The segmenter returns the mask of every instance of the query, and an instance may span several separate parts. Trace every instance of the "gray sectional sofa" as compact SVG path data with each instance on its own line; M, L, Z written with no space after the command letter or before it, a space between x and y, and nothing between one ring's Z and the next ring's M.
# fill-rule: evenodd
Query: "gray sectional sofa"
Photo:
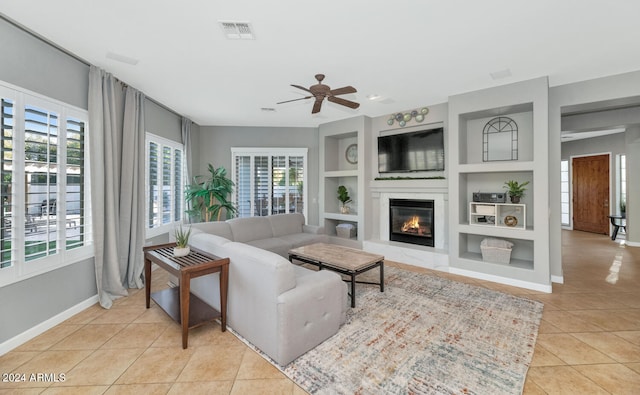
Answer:
M285 366L336 333L345 321L348 304L347 287L338 274L330 271L314 271L292 264L285 258L290 248L326 240L322 227L304 225L304 216L300 214L281 214L267 217L241 218L220 222L193 224L190 245L221 257L230 257L227 315L227 325L280 365ZM219 310L219 274L192 279L191 286L192 292Z
M291 214L280 214L269 216L240 218L236 218L225 221L198 223L192 225L192 232L197 233L199 231L223 237L229 240L243 243L269 251L288 258L288 251L293 248L318 242L327 242L328 238L324 233L324 227L306 225L304 215L297 213Z

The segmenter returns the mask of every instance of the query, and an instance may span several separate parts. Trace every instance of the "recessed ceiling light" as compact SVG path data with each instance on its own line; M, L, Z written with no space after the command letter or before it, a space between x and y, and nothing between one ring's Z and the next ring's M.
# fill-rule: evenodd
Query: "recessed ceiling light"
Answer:
M239 39L250 40L255 39L250 22L228 21L219 21L219 22L227 39Z
M503 79L505 78L513 76L509 68L506 69L497 71L490 73L490 75L494 81L495 80Z

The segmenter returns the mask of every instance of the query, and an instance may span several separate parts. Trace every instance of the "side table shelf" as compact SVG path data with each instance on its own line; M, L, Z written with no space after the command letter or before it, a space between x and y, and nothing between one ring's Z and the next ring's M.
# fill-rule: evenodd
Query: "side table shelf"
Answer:
M182 326L182 345L185 350L188 345L188 329L220 317L222 332L226 331L226 315L229 259L217 257L192 247L189 255L182 257L173 257L174 242L165 244L144 247L146 308L150 308L150 299L154 300L168 315ZM217 272L220 272L220 297L221 311L219 312L196 296L190 293L190 279ZM151 294L151 264L154 263L179 279L180 283L179 287L165 289Z

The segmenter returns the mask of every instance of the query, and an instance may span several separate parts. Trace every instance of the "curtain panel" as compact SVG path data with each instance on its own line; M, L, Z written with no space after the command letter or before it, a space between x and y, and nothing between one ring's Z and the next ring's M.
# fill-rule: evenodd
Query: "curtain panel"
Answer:
M94 238L96 279L99 301L102 307L110 308L115 299L128 295L127 288L143 288L142 274L144 266L142 248L144 244L144 214L145 200L144 181L145 177L144 160L145 129L144 124L144 94L124 84L102 69L91 65L89 77L89 94L88 98L90 135L89 141L92 202L91 206Z

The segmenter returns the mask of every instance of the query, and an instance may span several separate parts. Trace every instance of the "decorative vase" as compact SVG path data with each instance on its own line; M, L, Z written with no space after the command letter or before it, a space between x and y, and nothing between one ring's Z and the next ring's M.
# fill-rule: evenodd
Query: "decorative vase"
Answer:
M518 204L520 201L521 197L519 196L510 196L511 202L515 204Z
M341 213L344 214L349 214L349 207L345 205L344 205L342 206L341 207Z
M184 247L174 247L173 252L174 257L182 257L188 255L190 252L190 247L188 246Z

